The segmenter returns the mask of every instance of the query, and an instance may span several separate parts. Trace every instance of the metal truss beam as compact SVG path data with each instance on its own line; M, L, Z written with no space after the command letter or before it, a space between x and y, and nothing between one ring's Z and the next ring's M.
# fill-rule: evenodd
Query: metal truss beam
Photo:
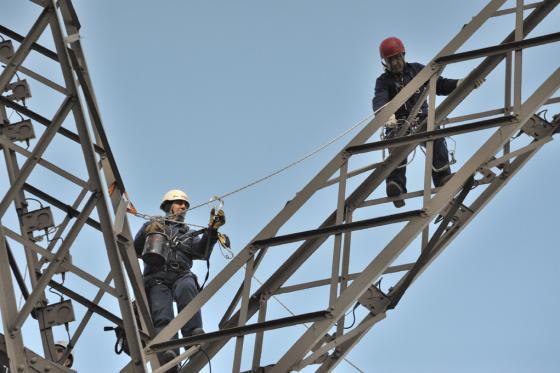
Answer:
M464 184L468 177L474 173L480 165L499 151L503 146L515 133L533 114L560 86L560 67L550 77L523 105L521 109L519 121L517 125L499 129L480 149L434 197L425 208L427 217L410 222L401 231L364 270L360 276L341 294L333 310L334 320L338 319L355 302L365 289L383 273L383 269L396 259L402 251L430 221L437 214L441 211L450 199L454 197L454 193L457 189L457 183ZM326 334L335 321L319 321L306 331L303 335L278 362L271 372L284 372L291 369L324 334Z
M0 103L32 119L38 123L48 127L52 125L51 121L37 113L15 102L10 100L3 96L0 96ZM65 128L59 128L58 132L65 137L79 144L80 140L79 135ZM104 156L105 150L97 144L93 144L94 149L100 156Z
M150 349L155 352L182 347L186 347L223 339L225 337L243 336L249 334L286 327L319 320L331 317L330 310L307 313L295 316L272 320L254 324L224 329L218 331L196 336L188 337L152 345Z
M30 48L53 60L58 62L58 57L55 52L36 43L32 43ZM1 33L18 42L21 43L24 41L25 37L2 25L0 25L0 33Z
M21 43L21 44L10 60L6 67L0 75L0 92L4 91L7 85L14 75L18 67L30 52L31 47L44 31L49 21L52 16L53 10L52 6L49 6L44 8L44 9L36 21L31 28L28 34Z
M220 325L221 329L232 327L242 322L241 312L246 312L248 318L265 305L271 294L282 293L281 286L326 240L320 233L339 224L337 217L343 207L346 211L346 220L350 217L353 210L364 205L365 199L406 156L421 142L427 141L429 145L433 139L454 134L470 133L480 128L490 129L498 127L489 137L486 142L443 188L432 189L428 187L426 192L419 192L418 196L424 195L423 215L410 221L361 273L349 280L341 276L289 287L295 291L335 283L340 283L340 293L330 306L334 313L332 319L315 322L285 354L276 364L267 367L267 371L282 372L304 366L320 354L307 355L308 360L303 360L305 356L326 334L333 325L343 319L344 314L373 282L390 267L392 263L416 236L422 232L432 219L441 212L456 195L467 179L494 156L540 107L548 101L557 88L558 72L554 72L547 80L527 101L519 104L512 116L509 107L486 113L472 114L460 121L492 115L503 115L500 117L450 128L419 133L413 140L408 137L397 139L394 145L389 141L363 145L367 139L360 138L361 133L315 177L251 242L238 256L239 262L226 269L230 276L234 269L249 258L255 247L266 247L266 243L279 243L294 242L298 236L306 240L253 294L248 304L233 314L233 310L242 298L243 286L239 289ZM504 51L531 46L556 40L556 34L520 42L530 32L558 5L558 1L544 1L532 7L534 11L526 17L502 43L493 49L475 51L480 57L487 56L467 77L461 85L436 108L431 110L431 123L445 123L447 116L472 91L474 79L488 76L506 57ZM345 200L316 230L277 237L273 234L292 216L294 209L300 209L314 191L308 190L345 182L347 175L356 175L370 170L374 171ZM503 2L496 1L489 4L437 55L431 63L384 108L368 126L378 128L413 92L439 74L444 64L452 61L439 60L440 56L453 56L456 49L461 45L490 17L494 16ZM374 164L348 173L343 176L326 179L343 166L351 155L364 148L371 150L381 149L391 145L396 148L383 164ZM335 337L340 342L333 353L321 366L320 371L331 371L370 328L365 328L349 337L339 332ZM203 292L156 339L164 340L177 330L177 326L193 315L210 297ZM205 358L193 355L182 371L186 372L199 370L207 363ZM212 357L224 346L228 338L205 345L205 351ZM253 372L259 367L261 346L255 346L255 355L253 361ZM331 350L334 345L327 344L315 351L325 352ZM402 267L408 274L415 266L411 264ZM221 282L214 285L209 291L215 291L222 286ZM348 287L342 286L342 277L349 283ZM528 149L515 154L527 154L532 150ZM443 235L437 245L449 236ZM518 99L520 90L513 94ZM219 274L215 280L223 281ZM259 321L264 314L259 311ZM345 234L349 241L350 231ZM242 352L237 350L236 358ZM484 182L476 184L482 186Z
M542 146L550 141L550 137L546 137L533 142L530 150L518 155L510 165L507 171L504 170L501 175L497 176L493 180L468 208L469 214L451 224L445 233L432 249L432 252L427 261L420 268L415 278L416 278L438 257L454 238L472 222L476 216L491 200L534 155ZM328 359L320 367L317 371L323 372L332 371L343 359L351 348L350 344L338 348L336 354L330 355ZM374 317L372 314L368 314L361 325ZM387 308L378 311L382 314L386 312ZM548 136L552 135L552 128ZM325 345L325 349L332 346ZM354 345L358 341L353 341Z
M420 142L431 141L442 138L478 131L494 128L511 124L516 122L515 116L507 115L506 116L490 119L462 125L418 133L414 134L361 145L347 148L346 151L353 155L362 153L405 145L414 144L419 144Z
M455 63L472 59L484 57L501 54L511 51L523 49L537 46L549 43L560 41L560 32L558 32L541 36L518 41L506 42L496 46L478 49L476 50L459 53L453 55L443 56L436 59L435 62L439 64L446 64Z
M423 211L419 210L418 210L390 215L346 224L335 225L308 231L285 235L272 238L254 241L252 245L258 248L262 248L281 245L323 236L332 235L336 235L342 233L376 227L394 223L402 222L411 220L422 215Z
M0 268L2 277L9 276L11 266L20 286L20 290L26 301L18 312L14 307L10 281L3 281L5 297L0 300L4 327L11 329L7 350L10 368L15 371L26 370L31 363L26 355L20 330L23 325L28 323L28 315L33 313L37 304L45 305L48 301L43 291L47 285L57 289L86 307L87 311L71 339L70 349L74 347L94 312L122 327L125 331L132 358L129 371L145 372L148 368L141 342L151 338L153 331L137 258L132 247L132 237L123 208L125 188L101 121L79 41L69 42L66 36L78 34L80 25L70 0L39 2L44 9L25 37L1 25L0 32L20 43L14 55L8 60L0 75L0 87L5 87L17 71L50 88L58 97L61 93L66 97L54 118L50 119L13 99L0 95L0 115L8 107L46 128L29 151L4 138L0 138L0 145L5 154L10 177L10 187L0 200L0 216L4 215L10 204L15 201L18 215L25 213L29 194L63 212L64 218L46 248L25 231L21 222L22 235L18 234L6 226L0 226L6 254L10 267ZM110 270L104 282L62 259L81 241L77 237L85 224L92 226L101 236L106 249ZM89 181L84 181L61 166L42 158L47 148L52 147L57 136L64 136L80 147ZM73 203L45 192L43 188L28 183L38 163L82 190ZM23 67L31 49L59 64L64 87L48 79L40 73ZM66 286L58 285L51 279L55 273L68 270L98 288L93 301ZM24 247L33 287L30 294L20 276L17 260L7 248L6 236ZM119 304L121 317L101 308L98 304L104 294L114 296ZM46 360L53 360L52 329L41 330ZM56 51L43 47L36 41L44 35L48 37L46 30L50 30ZM141 318L137 319L133 311L128 290L128 283L132 284ZM62 125L71 112L77 132L70 131ZM20 169L16 153L26 161ZM158 362L151 358L151 368L158 368ZM89 194L89 200L84 207L80 207L82 201ZM96 137L95 142L91 139L90 130ZM3 123L10 124L3 115ZM115 216L109 209L111 203ZM46 270L40 269L47 262ZM65 230L71 221L71 229ZM97 218L91 216L95 211Z
M12 182L10 188L6 193L0 202L0 216L4 215L9 205L14 199L17 193L22 189L23 185L41 158L47 147L55 136L56 132L60 127L74 104L74 99L67 99L62 105L59 110L55 115L51 124L37 143L31 155L21 169L17 179Z

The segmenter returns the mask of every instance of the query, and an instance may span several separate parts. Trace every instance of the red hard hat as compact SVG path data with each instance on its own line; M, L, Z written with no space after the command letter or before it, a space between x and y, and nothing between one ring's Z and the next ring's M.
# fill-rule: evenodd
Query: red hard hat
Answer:
M396 37L388 37L382 41L379 48L381 57L385 59L390 57L401 53L405 53L405 49L404 45L400 39Z

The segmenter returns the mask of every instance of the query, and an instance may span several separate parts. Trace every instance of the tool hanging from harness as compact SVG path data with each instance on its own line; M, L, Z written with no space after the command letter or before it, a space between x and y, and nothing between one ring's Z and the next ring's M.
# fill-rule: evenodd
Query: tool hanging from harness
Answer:
M170 250L169 241L169 237L163 232L154 232L147 234L141 258L146 263L153 266L161 266L165 265L169 256Z
M419 125L417 117L414 117L412 121L408 121L403 119L387 122L384 126L381 132L380 137L381 141L400 137L415 133L418 131ZM411 160L406 162L397 168L407 167L414 159L416 154L416 147L413 152ZM382 160L385 161L386 157L386 150L384 147L382 150Z
M393 121L388 121L384 126L380 134L380 138L382 141L386 140L411 135L420 132L421 128L421 123L424 118L415 115L410 121L405 119L396 119ZM456 142L452 137L448 137L453 143L453 147L449 150L446 139L444 139L445 143L450 159L448 163L439 168L432 167L432 172L441 172L457 162L455 157L456 151ZM416 152L416 148L414 148L411 159L406 161L407 162L397 167L400 168L405 167L411 164L415 158ZM386 149L382 148L382 161L385 161L386 157ZM420 144L420 148L425 155L426 153L424 149L425 145L425 142Z
M118 325L113 327L109 326L104 327L103 331L114 331L117 339L114 348L114 352L118 355L122 354L123 352L128 355L130 355L130 351L127 340L125 331L123 326ZM137 322L138 329L141 330L140 318L137 306L136 301L132 301L132 306ZM145 347L145 343L142 339L142 346Z

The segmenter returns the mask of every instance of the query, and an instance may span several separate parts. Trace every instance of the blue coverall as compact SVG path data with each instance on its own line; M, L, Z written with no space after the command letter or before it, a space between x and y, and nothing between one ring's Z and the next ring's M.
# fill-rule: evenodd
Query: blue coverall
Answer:
M145 265L143 276L152 318L156 334L162 329L174 318L173 301L177 302L177 308L179 312L195 298L199 291L198 283L195 274L191 273L192 261L196 259L205 260L209 258L214 245L217 240L217 231L211 229L198 236L184 239L191 232L185 224L165 222L165 232L169 238L171 248L165 265L160 267ZM202 328L202 320L201 313L199 310L181 329L182 337L190 336L195 328ZM134 245L136 252L140 257L146 240L146 228L150 222L146 222L135 236Z
M405 63L402 74L395 74L387 70L377 78L375 88L375 93L372 103L374 113L393 99L403 87L411 81L425 66L419 63ZM445 139L441 138L434 141L434 148L433 165L435 169L445 168L432 174L434 185L437 187L441 186L443 178L451 173L450 168L445 166L449 164L448 152ZM407 119L414 106L428 85L425 85L417 91L396 111L395 115L397 119ZM457 86L459 80L439 77L436 84L436 95L449 95ZM401 167L397 168L388 176L387 181L395 181L399 183L402 188L404 193L406 193L406 159L401 163ZM419 120L420 121L427 117L428 109L427 101L420 107ZM388 137L394 136L395 130L389 130Z

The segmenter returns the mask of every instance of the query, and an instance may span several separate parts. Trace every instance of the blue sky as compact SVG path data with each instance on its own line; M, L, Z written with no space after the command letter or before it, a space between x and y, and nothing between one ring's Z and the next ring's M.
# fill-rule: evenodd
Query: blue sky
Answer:
M485 5L486 1L411 2L337 1L167 1L153 2L82 0L74 3L82 25L82 42L109 140L132 201L144 213L156 215L161 196L170 188L183 188L197 204L235 189L272 172L301 157L371 114L371 100L376 77L382 72L377 46L385 36L398 35L407 46L407 61L427 62ZM560 153L554 141L543 148L408 291L396 310L375 326L347 358L366 372L557 372L559 366L560 328L556 312L560 304L556 210L560 202L554 190L560 181L554 162ZM222 230L230 235L236 253L352 138L348 136L307 161L275 177L224 200L228 223ZM111 356L113 337L100 329L108 323L96 318L76 348L76 366L80 372L117 371L125 360ZM524 98L558 65L558 45L528 50L525 55ZM451 116L497 108L502 102L503 70L499 70ZM0 23L24 35L41 9L29 1L1 0ZM336 201L332 192L320 193L281 233L316 227L333 209ZM353 249L357 257L353 270L360 270L360 261L371 260L392 231L357 233ZM461 50L490 46L500 41L513 29L513 16L495 20ZM242 277L238 276L202 310L206 330L214 330ZM289 283L314 280L329 272L332 243L321 254ZM87 232L81 241L87 248L74 255L76 263L84 263L102 278L104 249L87 244ZM275 331L265 338L265 364L276 360L289 336ZM294 294L280 299L296 313L315 311L313 303L323 306L325 297L310 300ZM47 151L48 159L69 162L68 168L85 175L79 159L68 160L69 143ZM39 87L31 86L34 94L29 107L51 113L56 107ZM257 277L262 281L295 245L272 252ZM420 187L424 158L419 151L408 172L411 186ZM458 163L466 161L477 137L457 138ZM212 361L213 372L228 370L232 344ZM462 78L477 62L449 66L444 72L445 77ZM551 20L559 17L558 8L531 36L559 31ZM205 225L209 210L205 207L189 212L188 222ZM212 258L212 276L228 262L216 251ZM280 317L289 316L275 301L269 303L270 314ZM45 176L37 175L37 182L47 189L61 188ZM56 73L49 63L34 57L32 64ZM136 231L144 221L131 217L131 230ZM336 372L357 371L343 361ZM381 154L370 154L364 164L379 160ZM204 277L205 266L196 264L195 271ZM115 302L106 301L105 306L117 310ZM394 213L392 206L375 213ZM558 106L550 106L549 115L558 112ZM364 212L359 217L373 217Z

